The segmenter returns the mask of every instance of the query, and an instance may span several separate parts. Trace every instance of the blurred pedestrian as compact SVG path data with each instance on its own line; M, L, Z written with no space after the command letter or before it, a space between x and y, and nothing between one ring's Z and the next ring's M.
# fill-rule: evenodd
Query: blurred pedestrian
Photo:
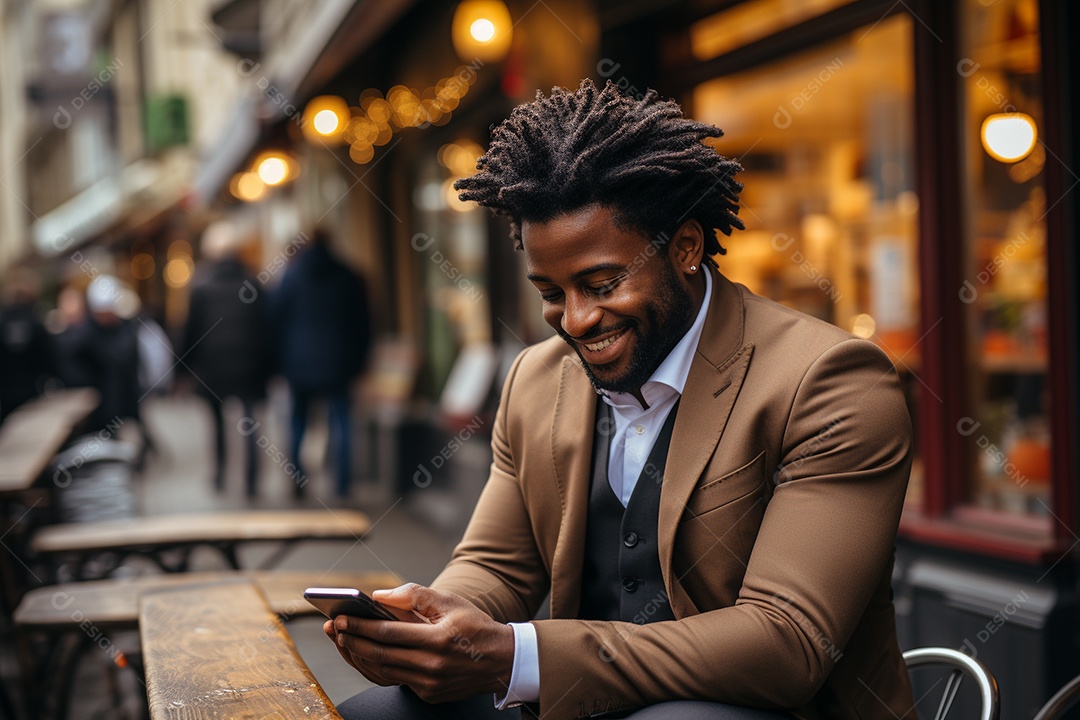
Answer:
M144 401L149 397L168 395L173 387L176 366L180 364L172 343L167 333L150 312L144 309L136 315L140 355L139 383Z
M370 317L365 285L362 277L335 258L330 249L330 236L320 227L312 233L311 247L298 256L286 271L278 290L271 299L271 323L276 339L276 353L280 370L288 383L292 398L291 425L291 459L305 479L300 460L300 449L307 425L309 408L314 399L325 398L329 406L330 438L336 473L336 491L339 498L348 496L351 478L350 451L350 385L364 367L371 345ZM302 497L304 484L301 480L295 487L296 497Z
M24 268L18 268L9 273L5 287L3 308L0 312L0 421L20 405L41 394L54 372L50 338L37 313L36 303L40 293L40 280L34 271Z
M214 487L219 491L224 489L227 445L223 416L223 402L228 396L240 400L245 418L253 418L256 404L265 398L270 366L270 346L267 334L264 297L258 293L251 295L241 291L254 285L254 279L239 259L239 235L234 225L226 220L209 225L202 236L202 255L211 263L206 273L192 288L189 313L183 340L183 361L195 379L195 392L209 404L213 416L215 437ZM250 498L257 493L258 468L256 438L253 433L246 433L246 492Z
M79 328L87 318L86 297L86 288L76 284L67 284L61 288L57 296L57 308L46 315L46 328L51 334L53 361L57 376L63 385L71 387L87 386L91 384L89 379L82 377L82 367L76 362L74 346L79 334Z
M138 381L139 351L136 324L131 318L133 309L124 284L112 275L99 275L86 288L86 318L72 329L61 345L59 363L65 370L65 382L70 385L94 387L100 393L100 403L86 423L89 431L106 430L113 435L126 420L134 420L145 440L147 436L140 423L139 402L141 394Z

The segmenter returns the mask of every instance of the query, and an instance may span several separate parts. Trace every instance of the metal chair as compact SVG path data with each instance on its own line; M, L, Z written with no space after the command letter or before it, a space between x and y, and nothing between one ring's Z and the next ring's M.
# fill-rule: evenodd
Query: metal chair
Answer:
M1061 688L1037 713L1034 720L1055 720L1063 716L1065 712L1080 702L1080 676L1076 676Z
M977 684L982 703L981 720L998 720L1000 715L999 689L996 681L989 669L981 662L957 650L941 647L912 648L902 654L908 669L928 665L945 665L954 668L950 674L934 720L944 720L949 713L964 674L970 675Z

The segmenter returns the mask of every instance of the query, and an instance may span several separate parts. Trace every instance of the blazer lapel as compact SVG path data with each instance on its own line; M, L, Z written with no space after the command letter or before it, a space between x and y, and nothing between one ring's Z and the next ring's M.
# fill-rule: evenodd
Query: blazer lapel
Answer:
M742 345L744 312L742 297L737 287L717 272L713 271L713 292L701 339L691 366L677 415L665 470L659 515L658 542L660 561L671 606L677 618L698 611L672 572L675 534L687 502L708 462L715 452L739 392L753 353L753 344Z
M551 430L552 456L562 511L561 526L552 561L552 586L551 609L552 617L575 617L579 607L587 515L595 416L598 396L575 355L563 358L560 383Z

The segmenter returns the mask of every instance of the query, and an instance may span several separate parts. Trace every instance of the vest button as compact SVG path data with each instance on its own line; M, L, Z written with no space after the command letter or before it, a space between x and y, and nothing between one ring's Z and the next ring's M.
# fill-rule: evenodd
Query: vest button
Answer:
M635 591L640 586L640 582L637 578L631 577L624 577L622 583L623 588L626 592L631 593Z
M639 537L636 533L631 531L627 533L624 537L624 545L628 548L632 548L636 546L639 541Z

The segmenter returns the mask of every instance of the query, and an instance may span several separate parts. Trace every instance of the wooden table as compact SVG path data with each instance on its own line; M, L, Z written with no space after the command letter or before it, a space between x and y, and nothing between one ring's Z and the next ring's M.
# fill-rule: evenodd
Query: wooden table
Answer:
M127 520L57 525L41 529L32 537L31 548L42 555L69 556L75 560L75 576L81 579L88 560L110 552L113 560L102 574L107 574L130 555L141 555L149 558L167 572L186 572L191 551L200 546L216 547L234 569L239 569L237 547L249 542L276 541L284 545L263 566L272 566L297 542L305 540L360 540L371 526L368 517L358 510L331 510L246 511L149 516ZM180 560L171 562L165 557L175 551Z
M318 614L317 610L301 596L308 586L355 587L369 594L375 590L396 587L402 580L390 572L347 572L266 570L260 571L232 571L158 575L63 584L33 589L25 595L14 613L21 682L24 689L28 717L66 717L72 680L81 657L96 644L112 653L117 633L138 629L140 600L146 593L206 586L239 579L253 581L266 598L269 608L283 620ZM122 662L142 676L142 662L137 658L125 656Z
M147 684L147 692L152 720L197 720L204 719L296 720L341 719L338 713L298 653L283 625L254 583L245 581L155 591L142 595L139 621Z
M97 392L87 388L56 391L17 408L0 425L0 496L18 495L30 489L77 426L97 407L99 400Z

